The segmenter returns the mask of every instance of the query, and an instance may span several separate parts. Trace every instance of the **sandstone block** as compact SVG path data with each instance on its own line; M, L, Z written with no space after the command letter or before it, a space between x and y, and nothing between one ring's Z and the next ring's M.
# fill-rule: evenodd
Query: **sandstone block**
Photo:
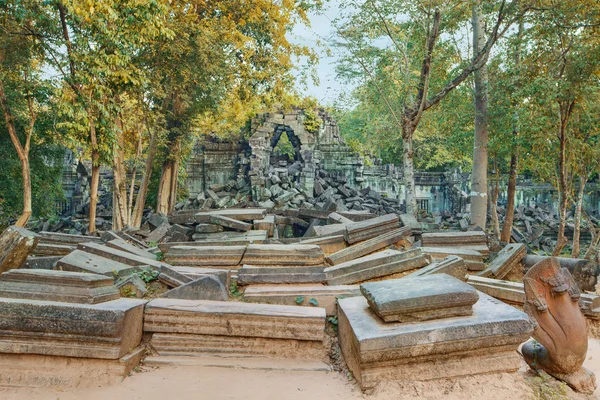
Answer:
M405 227L388 232L381 235L346 248L326 257L326 261L331 265L335 265L349 261L375 252L385 248L407 237L410 233L410 229Z
M228 295L227 290L218 278L211 276L204 276L166 292L161 296L162 298L194 300L205 300L228 301Z
M309 265L322 265L324 262L324 257L322 249L316 245L296 244L283 245L273 244L249 244L242 259L242 263L256 265L292 265L296 266Z
M76 250L61 259L56 263L55 269L64 271L83 272L89 272L97 274L109 276L114 278L115 274L119 276L126 276L140 270L139 268L134 266L124 264L120 262L111 260L97 255L88 253L81 250Z
M234 266L239 265L247 248L244 246L173 246L165 255L165 262L173 265L186 266Z
M8 270L22 267L30 253L34 251L40 239L38 235L23 228L13 226L9 226L0 236L0 273Z
M244 265L237 273L237 282L242 285L259 284L267 284L290 283L294 284L301 283L321 283L325 282L324 266L266 266L268 267Z

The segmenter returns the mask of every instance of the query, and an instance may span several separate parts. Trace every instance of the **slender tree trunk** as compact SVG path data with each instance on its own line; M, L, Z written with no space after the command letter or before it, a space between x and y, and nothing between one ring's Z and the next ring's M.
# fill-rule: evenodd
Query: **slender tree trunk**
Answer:
M585 186L587 182L587 178L583 173L579 178L579 186L576 201L574 228L572 254L572 258L579 258L580 252L580 238L581 222L583 203L583 199L585 191Z
M559 227L557 243L552 253L552 256L558 256L567 243L567 239L565 235L566 220L566 216L568 204L568 196L566 162L566 132L568 120L573 103L567 106L560 105L560 116L559 139L560 144L559 159L559 193L560 197L559 216Z
M138 139L136 149L135 162L131 172L132 176L131 180L129 193L128 198L128 202L127 225L131 225L133 218L133 200L135 192L135 186L137 170L137 165L141 157L142 151L142 136L141 132L138 132Z
M482 227L485 231L487 215L487 183L488 153L487 149L488 137L487 85L487 69L485 65L474 73L475 91L475 122L473 164L471 188L471 224ZM474 5L472 11L473 43L474 52L478 52L482 50L485 43L485 35L483 31L482 23L483 17L478 5Z
M90 126L91 155L92 161L92 173L90 187L89 224L88 230L90 234L96 231L96 212L98 197L98 192L100 173L100 155L98 150L98 146L94 120L91 111L88 111Z
M500 233L499 220L497 210L497 204L499 193L499 184L500 176L497 165L497 160L496 157L494 161L495 169L495 183L492 192L490 204L490 210L493 226L495 236L499 241L500 237Z
M175 161L168 159L163 162L162 171L158 191L156 211L162 213L166 215L169 211L170 198L171 192L171 180L173 176L173 165Z
M151 136L150 143L148 149L148 154L146 159L144 175L140 184L140 188L137 195L136 202L131 223L131 227L139 228L141 225L147 192L152 173L153 166L157 148L158 140L158 136L156 132L153 132Z
M116 125L120 127L114 147L113 168L113 229L120 230L126 226L128 213L127 206L126 177L124 163L124 155L122 131L122 125L119 120Z
M403 178L405 189L405 193L406 213L409 214L417 215L418 211L415 186L414 165L414 152L412 139L414 131L411 126L410 122L404 122L403 131Z

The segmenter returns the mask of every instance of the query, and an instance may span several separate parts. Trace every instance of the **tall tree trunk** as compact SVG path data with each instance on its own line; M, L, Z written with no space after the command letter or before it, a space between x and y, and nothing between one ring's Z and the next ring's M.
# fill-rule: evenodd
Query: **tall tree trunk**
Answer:
M488 153L487 149L488 137L487 85L487 69L485 65L474 73L475 93L474 97L475 107L475 121L473 163L471 190L471 224L482 227L485 231L487 215L487 183ZM478 52L482 50L485 43L485 37L482 25L483 17L478 5L474 5L472 9L473 45L474 52Z
M405 189L405 195L406 213L410 214L417 215L418 211L415 186L414 165L414 155L413 142L412 142L414 130L409 122L404 122L403 131L403 178Z
M114 147L113 166L113 229L117 230L121 230L127 225L128 219L126 183L126 176L124 164L124 159L123 136L122 137L123 128L120 119L116 122L119 129Z
M568 195L566 163L566 150L567 132L566 132L568 121L574 102L570 102L568 105L560 104L560 123L558 136L560 145L559 158L558 162L559 166L559 194L560 198L559 215L559 227L557 243L552 253L552 256L558 256L567 243L567 239L565 235L566 220L566 216L568 204Z
M92 233L96 231L96 212L98 197L98 192L100 173L100 157L97 140L95 125L92 113L88 109L88 114L90 126L91 157L92 159L92 171L90 187L89 223L88 232Z
M581 222L583 203L583 199L585 191L585 186L587 182L587 177L583 173L579 178L579 186L576 201L574 228L573 240L572 257L575 258L579 258L580 252L580 238Z
M131 225L133 218L133 200L135 192L135 186L137 170L137 165L141 157L142 151L142 136L141 131L138 131L138 139L136 149L135 161L131 173L132 177L131 180L128 198L128 206L127 225Z
M148 154L146 159L144 175L140 184L140 188L137 195L136 202L133 213L133 217L131 223L131 227L139 228L141 225L147 192L152 173L153 166L157 148L158 140L158 136L156 131L152 133L148 149Z
M494 233L495 237L500 241L500 233L499 220L497 210L497 204L499 193L499 185L500 175L498 169L497 162L497 158L494 159L495 171L495 181L490 201L490 211L493 225Z
M173 176L173 172L174 162L173 160L168 159L164 161L162 168L158 191L156 211L165 214L165 215L169 213L170 198L172 185L171 180Z

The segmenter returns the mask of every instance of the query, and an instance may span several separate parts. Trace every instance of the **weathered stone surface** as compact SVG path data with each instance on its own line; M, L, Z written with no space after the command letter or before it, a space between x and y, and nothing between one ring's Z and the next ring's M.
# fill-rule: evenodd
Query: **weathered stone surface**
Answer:
M156 261L156 256L153 254L145 250L131 244L121 239L114 239L106 243L107 246L115 249L130 253L135 255L149 260Z
M372 310L386 322L398 321L403 322L411 322L458 316L472 315L472 306L478 301L479 297L475 289L463 282L446 274L438 274L423 277L405 278L360 284L360 290L367 300Z
M137 366L146 353L146 348L139 346L118 360L53 356L34 354L12 354L4 353L0 354L0 386L21 387L82 388L88 388L118 384Z
M228 297L227 291L225 287L217 277L211 276L204 276L176 288L168 291L161 295L161 298L194 300L204 300L227 301Z
M451 255L461 257L464 261L468 270L471 271L482 271L485 267L483 260L484 258L482 254L477 251L464 249L459 247L423 247L422 250L424 254L428 254L435 260L441 260Z
M8 271L0 275L0 297L10 298L79 303L94 304L117 299L119 298L119 290L114 286L112 278L102 275L86 273L59 271L22 269Z
M598 276L600 273L600 265L596 262L591 260L567 258L565 257L555 257L559 263L561 268L567 268L573 278L581 291L595 291L595 286L598 281ZM527 255L523 258L524 266L524 271L526 272L539 262L550 258L546 256L531 255Z
M86 253L93 254L111 260L117 261L124 264L134 266L150 265L157 268L165 264L156 260L156 256L152 259L147 257L143 257L132 253L115 248L100 244L93 243L87 242L89 243L80 243L78 246L78 250L85 251Z
M348 218L347 218L336 212L332 212L334 213L330 213L327 219L330 224L344 224L349 225L347 224L352 224L354 221Z
M63 257L61 256L53 256L35 257L29 256L26 260L22 268L29 269L53 269L57 261Z
M38 243L38 244L33 251L32 254L38 256L63 256L68 254L72 251L76 249L76 245L64 245L52 243Z
M454 277L462 281L466 281L467 277L467 268L463 258L456 256L448 256L442 260L437 261L414 272L405 277L409 278L443 273Z
M299 244L280 245L274 244L249 244L242 258L242 264L263 265L292 265L296 266L311 265L322 265L324 262L324 254L320 247L315 245Z
M421 234L423 229L422 230L422 225L417 221L416 217L412 214L401 214L399 217L401 222L403 226L410 228L412 234Z
M345 285L335 286L313 285L253 285L247 287L244 292L244 299L251 302L295 306L293 305L325 308L327 315L330 316L337 314L337 299L341 298L352 297L361 295L360 290L358 285Z
M186 276L193 280L199 279L204 276L216 276L227 289L229 286L229 276L230 270L226 269L207 268L201 267L174 266L173 265L172 269L177 272Z
M251 243L261 243L268 239L267 231L263 230L253 230L246 232L225 232L205 234L194 234L193 238L196 244L219 245L245 245Z
M346 226L345 237L347 242L351 244L378 236L399 227L399 219L397 214L388 214L383 216L378 217L359 222L351 223Z
M173 265L188 266L235 266L239 265L246 250L245 246L173 246L165 255L165 262Z
M237 302L221 302L196 300L155 299L147 304L144 317L144 332L179 333L206 335L216 335L318 341L322 341L324 337L325 320L326 314L323 308L314 308L245 303Z
M164 283L170 287L178 287L190 282L193 280L192 278L175 270L171 267L166 265L162 265L158 267L151 267L159 272L158 280Z
M497 257L489 263L487 267L477 275L485 277L492 277L498 279L502 279L511 271L520 265L527 252L525 244L521 243L511 243L513 244L508 244L499 252Z
M306 238L315 237L328 236L341 235L345 235L346 224L330 224L332 225L318 226L319 225L312 226L308 229L305 235Z
M303 283L321 283L325 282L324 266L269 266L257 266L245 265L237 272L238 283L242 285L258 284Z
M0 273L8 270L22 267L30 253L32 253L35 249L40 239L38 235L25 229L14 226L9 226L0 236Z
M305 239L298 242L301 244L308 244L315 245L319 246L322 250L325 256L328 256L341 250L346 248L346 243L345 239L343 235L336 235L334 236L326 236L309 239Z
M218 215L229 218L241 221L248 221L259 220L265 218L266 214L266 209L262 208L238 208L236 209L232 208L230 209L226 209L210 211L194 214L198 217L193 218L195 222L204 222L205 215ZM192 220L187 222L193 222Z
M125 298L91 305L16 299L0 298L0 353L21 353L90 358L119 359L138 346L141 340L143 312L145 301Z
M340 285L353 284L379 277L390 275L425 266L428 262L419 249L412 249L404 252L393 250L386 250L327 268L324 270L328 285Z
M462 232L451 231L447 232L442 232L422 233L422 241L423 247L459 247L466 250L474 250L480 252L485 258L489 253L489 249L487 246L487 237L484 231L476 231Z
M473 307L473 315L414 323L384 322L372 311L364 297L354 297L339 300L339 333L341 349L348 366L363 389L371 388L383 381L397 380L404 381L439 379L493 372L514 371L520 369L521 361L515 351L520 344L528 338L533 328L527 315L484 294L480 294L480 299Z
M396 243L405 238L409 235L410 231L408 228L401 228L392 231L346 248L326 257L326 261L331 265L335 265L349 261L377 251Z
M66 245L76 245L80 243L89 242L102 243L102 241L99 237L79 235L68 234L55 232L47 232L43 231L38 234L40 237L40 241L44 243L52 243Z
M199 213L195 215L195 220L200 223L217 225L222 227L240 231L248 231L252 229L252 224L247 223L242 221L225 216L217 214L205 213Z
M577 285L566 268L560 268L558 260L554 258L549 258L534 265L527 273L523 279L526 299L524 309L536 325L532 336L537 342L528 342L523 345L522 352L525 360L532 368L541 369L571 385L575 390L591 393L595 390L595 375L582 367L588 349L588 327L584 316L580 309L580 293Z
M115 274L119 276L126 276L139 270L139 268L135 266L127 265L117 261L110 260L106 258L80 250L76 250L61 259L56 263L55 269L64 271L83 272L89 272L109 276L114 278Z
M223 232L223 227L224 226L211 224L201 223L196 226L195 231L197 233L214 233Z
M163 241L163 240L167 235L171 227L169 223L167 222L163 222L163 223L150 232L146 238L145 237L146 242L151 243L159 243Z

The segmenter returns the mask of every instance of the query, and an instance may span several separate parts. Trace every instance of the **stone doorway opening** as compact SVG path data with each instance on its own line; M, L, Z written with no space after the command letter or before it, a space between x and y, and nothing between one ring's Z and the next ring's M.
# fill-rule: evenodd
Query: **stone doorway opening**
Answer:
M284 167L292 164L298 161L301 161L300 151L301 145L300 139L295 134L291 127L283 125L276 126L276 128L270 142L271 150L272 148L269 164L275 167Z

